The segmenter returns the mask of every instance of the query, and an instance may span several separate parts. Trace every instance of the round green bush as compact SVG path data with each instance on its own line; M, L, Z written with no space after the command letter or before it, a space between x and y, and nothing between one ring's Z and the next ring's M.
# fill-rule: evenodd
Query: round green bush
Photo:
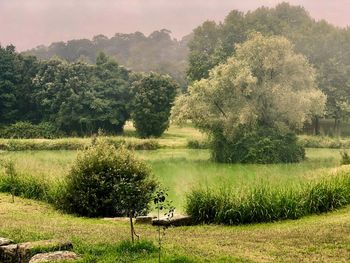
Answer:
M62 208L67 211L73 213L83 216L94 217L128 216L138 214L146 214L151 200L157 184L150 170L146 164L135 157L132 152L124 148L118 149L101 139L97 139L96 143L83 151L79 153L67 177L66 188L63 198Z
M143 138L154 137L160 137L169 126L169 119L171 110L178 88L177 84L169 75L162 75L155 73L150 73L142 76L139 80L134 82L132 88L133 97L132 108L132 115L133 123L139 136Z
M219 132L213 135L211 142L212 157L216 162L231 163L259 163L263 164L274 163L292 163L299 162L305 159L305 149L298 143L297 136L293 133L282 133L270 128L260 128L258 130L246 133L242 132L236 136L234 140L230 141L224 137L222 132Z

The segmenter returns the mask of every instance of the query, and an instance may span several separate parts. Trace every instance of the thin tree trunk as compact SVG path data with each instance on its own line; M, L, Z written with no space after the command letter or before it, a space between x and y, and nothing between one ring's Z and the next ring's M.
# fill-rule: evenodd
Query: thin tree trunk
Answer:
M320 117L316 116L314 118L314 134L316 135L320 135L320 125L319 118Z
M132 212L130 212L129 215L130 223L131 237L132 243L134 243L134 228L132 218Z

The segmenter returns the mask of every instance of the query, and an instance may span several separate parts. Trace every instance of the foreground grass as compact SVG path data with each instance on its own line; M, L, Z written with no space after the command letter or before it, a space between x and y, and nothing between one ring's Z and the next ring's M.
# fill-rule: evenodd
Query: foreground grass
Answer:
M334 212L317 216L308 217L298 220L256 225L227 227L223 226L199 226L174 228L168 229L165 238L164 262L346 262L350 257L350 207ZM157 258L156 253L137 254L120 253L120 242L129 238L129 230L127 222L120 221L112 222L101 219L93 219L79 218L59 213L46 204L39 202L16 198L15 203L10 203L10 195L0 194L0 235L11 238L18 242L54 238L71 239L75 245L75 251L83 255L85 262L156 262ZM155 242L156 234L154 227L137 225L137 230L141 235L145 239ZM177 258L179 261L170 261Z

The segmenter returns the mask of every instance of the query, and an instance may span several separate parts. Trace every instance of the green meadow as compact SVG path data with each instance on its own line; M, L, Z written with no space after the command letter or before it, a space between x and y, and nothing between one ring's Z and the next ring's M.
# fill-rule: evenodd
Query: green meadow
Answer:
M203 186L234 187L253 186L257 184L271 184L284 185L292 183L298 183L318 176L325 171L325 168L330 168L339 166L340 162L340 149L308 148L306 152L307 159L303 163L289 164L271 164L267 165L255 164L220 164L210 161L210 150L203 149L167 148L163 149L142 151L136 151L136 155L147 162L152 169L154 174L168 191L179 213L183 211L184 203L186 194L190 189L199 185ZM54 183L66 176L72 163L77 155L77 151L59 150L61 151L26 151L2 152L0 156L8 157L15 161L18 173Z
M170 228L166 231L163 253L163 262L331 262L346 262L350 257L350 212L348 206L325 214L307 216L296 220L287 220L268 223L251 224L242 226L204 225ZM161 147L156 150L147 150L135 151L136 155L148 163L154 174L165 187L169 189L169 197L174 203L177 213L185 214L186 195L197 186L219 189L241 189L264 185L274 187L300 185L322 177L330 177L334 171L342 170L347 171L347 167L340 168L340 149L322 148L306 148L306 161L294 164L272 164L268 165L246 164L219 164L211 161L209 149L190 149L186 146L189 140L203 140L205 136L190 127L172 127L157 141ZM129 239L129 225L124 220L108 221L101 219L88 219L62 213L45 202L15 197L15 203L11 203L11 196L7 193L0 193L0 235L11 238L18 242L55 238L72 240L75 246L74 251L83 256L81 262L158 262L156 244L156 230L153 226L136 225L136 230L141 236L142 241L137 248L130 249L124 241ZM12 159L20 176L31 178L31 182L42 182L53 187L66 176L77 154L76 150L42 150L38 151L1 151L0 157ZM129 127L124 137L134 140L135 132ZM88 142L90 138L80 139ZM0 178L4 178L4 174L0 174Z

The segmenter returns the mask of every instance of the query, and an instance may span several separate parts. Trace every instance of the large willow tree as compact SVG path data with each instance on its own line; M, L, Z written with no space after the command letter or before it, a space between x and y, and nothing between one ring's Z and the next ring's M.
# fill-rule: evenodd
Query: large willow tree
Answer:
M258 33L250 35L248 40L241 45L237 45L235 54L224 63L217 66L210 71L208 78L195 82L189 87L188 94L179 97L173 110L173 118L178 121L189 119L199 128L210 135L214 142L221 141L219 144L214 143L213 156L220 161L229 162L241 161L246 159L234 157L233 151L237 151L237 143L243 144L240 140L246 136L260 130L272 130L275 138L277 133L282 135L302 128L305 123L311 120L312 116L323 114L326 97L317 87L315 83L315 73L305 57L294 52L292 44L285 37L265 37ZM252 136L258 141L255 147L262 147L259 141L263 139L259 134ZM271 148L275 148L280 144L284 144L283 139L279 138L279 142ZM266 162L283 161L284 159L277 158ZM227 152L223 156L217 151ZM255 161L250 158L247 162ZM260 153L266 155L266 151ZM267 136L270 141L274 140Z

